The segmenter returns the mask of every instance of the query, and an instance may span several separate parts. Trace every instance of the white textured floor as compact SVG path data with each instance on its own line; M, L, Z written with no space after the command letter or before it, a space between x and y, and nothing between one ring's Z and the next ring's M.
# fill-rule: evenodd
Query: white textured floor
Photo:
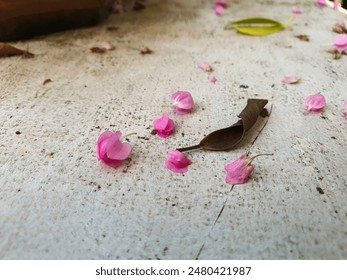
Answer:
M34 59L0 58L0 258L9 259L347 259L347 210L346 139L347 122L342 115L342 104L347 101L347 55L336 61L327 51L336 35L330 30L336 21L347 18L329 8L319 9L310 1L248 1L232 2L225 15L219 18L213 14L212 1L150 0L144 11L112 16L98 27L50 35L14 44L36 54ZM239 149L228 152L210 152L196 151L188 154L193 163L185 175L170 173L163 164L168 150L197 143L206 133L235 123L248 98L267 98L273 109L267 125L252 146L248 140ZM131 165L112 169L98 163L95 153L96 140L103 130L121 130L124 134L136 132L137 136L127 137L133 146ZM247 37L222 28L228 21L254 17L269 17L283 22L291 16L291 9L294 3L304 11L289 25L293 28L267 37ZM274 153L274 157L259 157L255 162L257 167L248 183L233 188L225 183L224 166L249 150L252 155L260 153ZM177 90L187 90L193 94L197 107L193 114L184 117L175 115L170 107L170 95ZM176 134L165 141L151 134L153 120L168 111L178 127ZM304 114L304 101L307 96L319 92L325 94L328 104L321 116ZM91 53L89 49L104 42L109 41L116 45L116 49L103 55ZM197 64L206 61L214 66L217 84L208 83L209 75L197 68ZM298 74L302 79L299 84L286 86L281 83L282 76ZM142 56L138 50L145 46L154 50L154 54ZM310 42L299 41L295 35L309 35ZM107 26L120 26L117 32L107 31ZM52 79L51 83L41 85L48 78Z

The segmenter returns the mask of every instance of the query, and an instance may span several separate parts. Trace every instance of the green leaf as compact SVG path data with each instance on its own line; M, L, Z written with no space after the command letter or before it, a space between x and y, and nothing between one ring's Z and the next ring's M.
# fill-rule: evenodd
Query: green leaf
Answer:
M243 34L254 36L263 36L278 32L284 29L285 29L285 25L281 23L271 19L263 18L252 18L248 19L231 22L224 28L227 29L233 28L235 29L239 32Z

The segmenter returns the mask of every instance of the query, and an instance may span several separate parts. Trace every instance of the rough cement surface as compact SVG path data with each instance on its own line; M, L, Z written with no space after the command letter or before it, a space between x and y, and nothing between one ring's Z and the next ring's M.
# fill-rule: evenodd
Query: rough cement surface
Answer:
M211 8L213 1L151 0L144 11L112 16L98 27L54 34L14 44L37 54L34 59L0 58L0 218L0 258L5 259L315 259L347 259L347 217L346 134L347 122L342 116L342 104L347 101L346 87L347 57L335 61L328 52L335 35L331 30L334 23L346 17L328 8L318 9L312 1L244 1L233 3L222 18L216 17ZM248 142L236 150L228 152L193 152L188 154L193 163L185 175L170 173L163 164L168 150L197 143L206 133L235 123L248 98L268 98L273 108L269 122L253 145ZM113 170L98 163L95 154L96 140L104 129L138 134L127 138L133 145L132 162ZM290 24L293 28L264 38L244 36L223 28L228 21L258 16L284 21L291 16L291 7L295 4L305 12ZM259 157L255 163L257 167L248 183L233 188L225 183L224 166L249 150L253 154L274 152L274 157ZM170 95L177 90L189 90L198 105L194 113L183 117L175 115L170 107ZM164 140L150 134L153 120L168 111L178 127L176 135ZM304 115L304 98L320 91L327 97L328 104L322 115ZM208 75L196 67L202 60L213 64L218 82L214 85L208 82ZM116 49L103 55L94 54L88 49L108 40L116 45ZM299 84L287 86L281 83L282 76L298 74L303 79ZM152 55L141 56L138 50L146 45L155 51ZM294 35L309 34L310 42L299 41ZM106 31L107 26L120 26L117 32ZM49 78L54 82L42 86L43 81ZM318 193L317 186L325 193Z

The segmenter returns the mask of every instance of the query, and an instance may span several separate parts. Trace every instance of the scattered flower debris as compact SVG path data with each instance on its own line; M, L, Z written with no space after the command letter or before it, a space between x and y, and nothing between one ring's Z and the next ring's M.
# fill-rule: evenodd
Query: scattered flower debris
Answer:
M312 95L311 95L306 98L305 103L305 107L308 112L317 113L323 112L322 111L326 104L326 101L325 96L319 93L316 94Z
M27 50L22 50L15 47L9 44L0 42L0 57L20 56L23 58L33 58L34 56L35 55L31 53Z
M53 81L50 79L46 79L45 81L44 79L43 85L45 85Z
M177 114L187 114L191 112L191 111L194 107L195 106L194 101L190 92L184 91L178 91L171 96L171 100L173 101L173 105Z
M299 35L295 36L295 37L302 41L306 41L306 42L310 41L309 36L307 35Z
M171 120L168 114L164 114L161 118L155 119L153 124L158 136L162 138L166 138L173 134L173 133L175 129L175 125L172 119Z
M107 53L106 52L114 49L114 47L111 43L107 42L103 42L105 43L102 43L100 47L93 47L90 49L92 53L96 53L101 54Z
M152 54L153 52L153 50L149 49L151 48L145 47L144 48L140 50L140 53L143 55Z
M197 66L200 68L200 69L206 72L213 72L214 70L212 66L205 62L201 63Z
M283 82L281 83L288 84L297 84L300 80L301 79L297 76L284 76L284 77L281 81Z
M171 150L173 151L169 151L167 155L167 159L165 162L165 166L171 171L175 173L180 173L180 174L184 173L188 171L188 166L192 164L192 163L189 159L185 154L181 152L176 150Z
M122 142L121 137L122 139L122 132L118 131L114 133L110 131L104 131L99 137L97 144L97 156L98 160L111 167L115 168L120 166L124 160L128 158L131 152L132 148L130 144L126 142Z
M114 50L115 47L110 43L108 42L104 42L103 44L102 42L101 48L106 50L107 51Z
M292 10L292 14L298 15L302 14L302 13L301 9L297 7L293 7Z
M321 7L325 7L326 5L326 0L316 0L316 2L317 6Z
M334 0L333 7L334 10L337 10L341 5L338 0Z
M218 81L217 80L215 76L211 76L209 79L209 82L213 84L214 84Z

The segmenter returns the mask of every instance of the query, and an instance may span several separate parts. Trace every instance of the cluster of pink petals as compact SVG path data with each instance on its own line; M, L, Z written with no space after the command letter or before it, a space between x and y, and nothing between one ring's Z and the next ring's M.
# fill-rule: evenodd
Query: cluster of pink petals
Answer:
M316 2L317 6L322 7L326 6L326 0L316 0Z
M246 182L251 174L255 168L255 165L251 165L252 159L250 158L246 155L243 155L235 161L231 163L226 165L224 168L227 173L226 178L226 183L234 185L235 184L242 184Z
M292 14L296 14L297 15L302 14L301 8L300 10L298 7L293 7L292 10Z
M129 143L124 143L121 141L122 133L118 131L114 133L108 131L104 131L99 137L97 144L97 156L98 160L111 167L115 168L121 165L123 161L128 158L131 152L132 148Z
M305 103L305 107L308 112L317 113L323 112L322 111L326 104L326 100L324 96L322 94L318 93L318 94L311 95L306 98Z
M218 81L217 80L215 76L211 76L209 79L209 82L213 84L214 84Z
M191 111L194 107L194 101L190 92L184 91L178 91L171 96L171 100L173 101L173 106L175 107L176 113L181 114L187 114L191 112Z
M205 62L201 63L198 65L199 68L206 72L212 72L214 70L212 66Z
M181 152L176 150L171 150L173 151L169 151L167 155L167 159L165 163L166 167L170 170L175 173L184 173L188 171L188 166L192 164L192 163L185 154Z
M347 50L347 35L345 34L340 34L336 36L334 40L334 46L337 51L341 53Z
M345 102L343 106L344 107L344 111L343 114L345 119L347 120L347 102Z
M222 16L224 13L224 12L228 5L227 0L217 0L215 1L214 10L216 15L218 16Z
M175 127L175 125L172 119L171 120L168 114L164 114L161 118L155 119L153 125L154 123L154 128L156 131L158 136L162 138L166 138L170 136L174 131Z
M300 78L296 76L284 76L284 77L281 81L283 82L281 83L288 84L295 84L299 82L300 80Z

